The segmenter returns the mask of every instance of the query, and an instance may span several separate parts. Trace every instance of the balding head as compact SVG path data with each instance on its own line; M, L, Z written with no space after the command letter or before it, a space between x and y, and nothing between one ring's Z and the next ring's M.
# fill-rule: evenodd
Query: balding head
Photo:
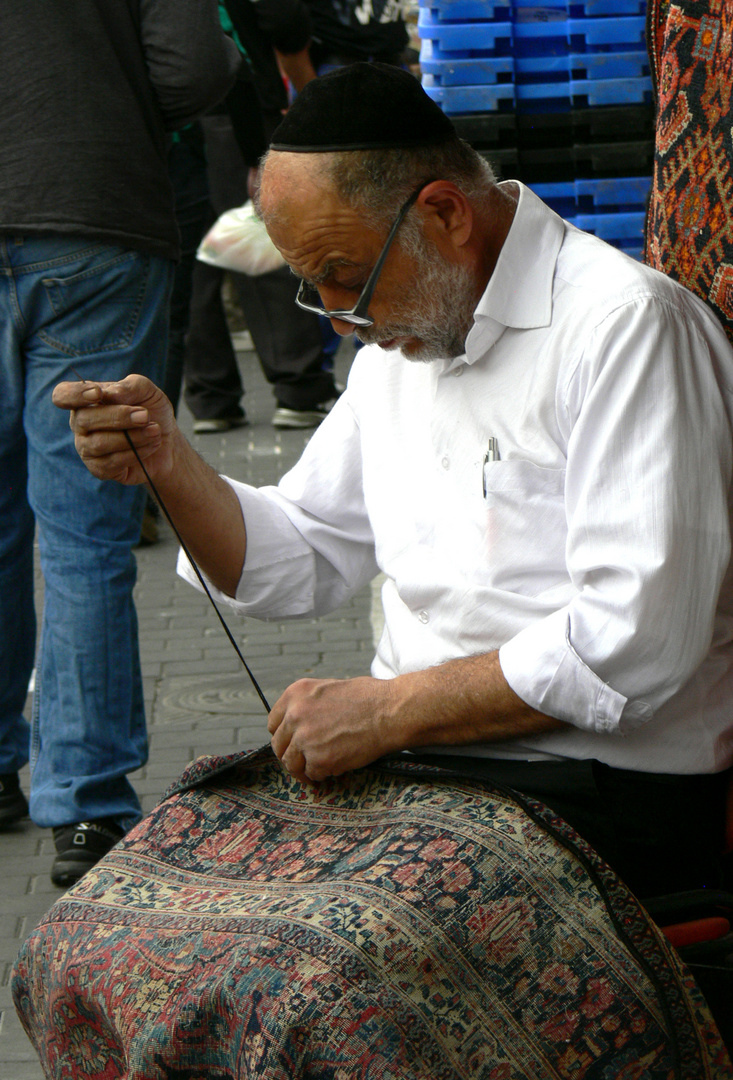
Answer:
M334 314L331 321L340 334L355 332L364 341L402 350L409 358L426 359L459 355L463 350L476 303L490 277L513 214L514 200L498 188L488 164L468 146L457 139L446 139L438 146L396 150L388 149L310 152L271 149L262 162L258 206L271 238L295 273L321 294L308 301L330 312L347 312L353 307L380 255L399 210L414 194L419 193L401 221L368 306L374 326L357 329Z
M488 162L462 140L454 139L440 145L401 150L336 151L319 153L305 153L270 150L263 159L258 204L266 223L277 211L279 202L298 185L305 185L315 198L325 190L330 190L347 204L361 210L370 226L380 227L393 218L398 208L412 192L430 181L438 179L452 183L468 198L479 214L489 203L496 186L496 179Z
M280 220L294 199L316 200L320 198L328 184L322 155L269 151L261 161L258 188L255 200L258 212L267 225L276 220Z

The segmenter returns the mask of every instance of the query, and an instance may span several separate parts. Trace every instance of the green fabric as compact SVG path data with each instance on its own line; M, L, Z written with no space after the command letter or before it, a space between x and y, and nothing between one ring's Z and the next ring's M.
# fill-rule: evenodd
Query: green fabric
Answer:
M222 29L231 37L246 60L250 63L250 58L234 26L223 2L219 0L219 16Z

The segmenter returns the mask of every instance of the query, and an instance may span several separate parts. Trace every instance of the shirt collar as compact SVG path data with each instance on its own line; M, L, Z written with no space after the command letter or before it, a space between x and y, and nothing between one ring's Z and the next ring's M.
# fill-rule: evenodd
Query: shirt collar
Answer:
M513 220L492 275L475 311L475 323L467 338L465 357L456 358L461 362L471 364L486 354L487 349L497 341L506 328L528 329L549 325L552 317L553 283L557 259L564 235L564 224L561 218L551 210L527 186L512 180L519 190L519 199Z

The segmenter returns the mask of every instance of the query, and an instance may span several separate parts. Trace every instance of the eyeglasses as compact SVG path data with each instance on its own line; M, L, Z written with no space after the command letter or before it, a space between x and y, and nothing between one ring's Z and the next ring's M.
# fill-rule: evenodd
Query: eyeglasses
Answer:
M320 296L316 287L302 280L296 296L297 305L306 310L364 328L372 326L374 321L368 314L368 307L385 261L397 231L409 210L415 202L428 181L413 192L400 209L388 235L387 239L367 280L361 293L352 309L348 310L328 310L323 307Z

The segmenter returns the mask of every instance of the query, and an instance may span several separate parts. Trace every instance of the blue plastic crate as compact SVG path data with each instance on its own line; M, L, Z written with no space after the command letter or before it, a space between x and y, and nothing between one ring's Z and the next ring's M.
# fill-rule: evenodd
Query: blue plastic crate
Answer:
M646 217L644 211L620 211L615 213L595 214L581 214L574 217L571 221L576 227L592 233L610 242L628 240L637 242L643 237Z
M419 6L426 11L430 19L434 21L489 21L510 22L512 17L512 0L420 0Z
M602 217L606 211L612 210L616 213L639 213L643 216L652 180L650 176L638 177L619 177L569 180L560 182L531 184L532 190L549 205L564 217L575 219L579 214Z
M646 216L644 212L620 212L613 214L600 214L578 215L570 222L578 228L591 233L634 258L641 259L644 241Z
M578 179L574 180L579 207L581 211L590 206L594 209L612 207L621 208L645 207L652 181L651 175L643 177L615 177L599 179Z
M650 74L648 53L639 49L638 51L610 53L569 53L565 55L518 57L514 58L515 81L519 84L537 82L568 81L572 78L603 79L630 78L648 78Z
M570 80L570 92L574 105L585 103L592 107L599 107L617 105L641 105L653 102L653 95L651 77L635 79L603 79Z
M420 63L424 85L439 86L480 85L502 83L514 83L514 65L512 57L489 57L469 59L436 60L425 54L426 50L421 50ZM423 46L430 46L430 42L425 42Z
M550 207L563 217L569 219L577 214L578 208L575 187L575 181L571 180L530 185L533 191Z
M535 184L529 186L555 211L579 229L592 233L635 258L641 258L646 217L643 197L637 209L620 209L613 212L588 213L578 212L578 204L586 193L593 192L599 197L599 205L612 196L624 200L632 201L651 185L651 178L621 178L609 180L593 180Z
M596 107L616 105L639 105L652 101L652 86L650 77L641 79L587 80L573 80L540 84L534 83L528 84L516 83L516 94L517 108L521 111L548 111L578 107L585 105Z
M555 5L547 4L540 4L535 0L530 3L522 4L515 1L513 5L512 22L517 23L527 23L541 25L566 22L571 16L566 4L560 3Z
M646 15L646 0L543 0L512 0L513 18L518 21L531 21L546 22L552 20L571 18Z
M469 22L445 23L431 19L425 9L421 9L418 19L418 32L423 41L430 41L433 58L448 59L469 59L478 56L506 56L512 54L513 42L512 24L493 22Z
M613 18L561 19L546 22L526 21L514 21L513 26L513 47L515 57L547 56L594 52L606 53L636 51L645 51L645 17L628 16Z
M433 85L432 76L423 76L423 86L427 95L439 105L447 115L467 113L482 113L513 109L515 103L513 83L458 86Z
M596 17L634 15L646 16L647 0L569 0L568 5L569 16L573 18L582 17ZM515 5L523 0L513 0ZM556 0L551 0L552 4Z

